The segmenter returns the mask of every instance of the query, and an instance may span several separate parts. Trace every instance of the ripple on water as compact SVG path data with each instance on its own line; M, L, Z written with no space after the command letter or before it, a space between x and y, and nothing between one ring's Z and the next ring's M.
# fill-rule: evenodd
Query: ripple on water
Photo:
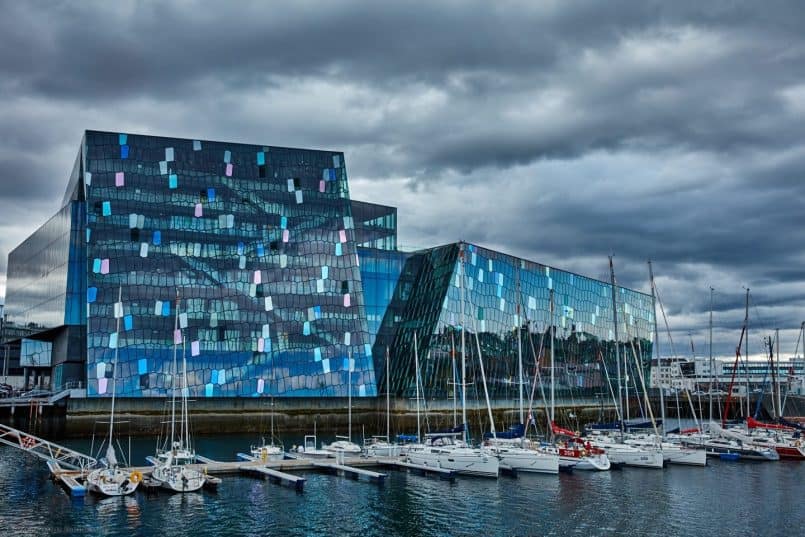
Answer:
M384 486L309 472L304 494L253 478L225 477L217 494L182 494L103 499L92 497L73 500L49 480L45 464L17 450L0 446L0 528L13 528L13 535L186 536L226 535L295 536L339 535L360 537L472 535L516 536L541 535L646 535L735 534L791 535L790 529L805 525L805 515L795 499L801 496L805 463L729 463L711 460L707 468L672 467L662 470L627 469L610 472L578 472L556 476L522 474L517 478L504 477L498 480L459 477L454 483L417 475L391 472ZM249 437L203 438L203 453L215 458L230 459L252 441ZM153 441L137 441L132 446L135 462L153 451Z

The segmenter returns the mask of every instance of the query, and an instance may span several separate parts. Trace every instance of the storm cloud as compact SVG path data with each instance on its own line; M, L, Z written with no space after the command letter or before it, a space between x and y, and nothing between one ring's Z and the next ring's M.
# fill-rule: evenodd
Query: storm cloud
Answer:
M726 357L734 351L744 314L744 287L752 290L750 353L761 353L761 338L779 326L784 354L792 354L800 323L805 317L805 189L802 185L805 166L805 9L797 2L452 2L178 2L46 3L0 1L0 28L0 295L8 252L57 210L84 129L91 129L341 150L345 152L353 198L399 206L400 244L411 249L462 239L593 277L608 279L607 256L613 254L619 283L647 291L650 257L678 353L706 352L711 285L714 289L715 353Z

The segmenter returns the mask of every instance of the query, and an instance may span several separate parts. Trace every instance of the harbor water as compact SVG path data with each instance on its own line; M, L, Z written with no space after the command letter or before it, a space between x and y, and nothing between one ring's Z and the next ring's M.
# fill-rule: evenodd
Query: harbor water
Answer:
M453 483L436 478L391 471L384 485L309 472L303 493L250 477L225 476L217 492L147 495L139 492L132 497L104 499L92 496L73 499L51 480L44 462L16 449L0 445L0 527L6 536L63 535L145 536L270 535L419 536L469 535L477 536L578 535L797 535L805 525L805 510L802 502L805 489L805 464L796 462L755 463L709 460L706 468L672 466L662 470L628 468L609 472L577 472L557 475L526 475L493 479L458 477ZM197 452L216 460L234 460L236 453L246 451L255 440L252 436L198 437ZM154 452L154 440L134 439L131 445L132 461L140 466L145 456ZM70 442L70 446L89 452L89 442ZM126 440L122 441L123 450L130 449Z

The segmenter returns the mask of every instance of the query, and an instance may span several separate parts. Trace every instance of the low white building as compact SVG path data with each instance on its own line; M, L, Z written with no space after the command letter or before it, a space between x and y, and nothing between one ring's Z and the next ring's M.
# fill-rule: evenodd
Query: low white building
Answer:
M658 363L652 362L650 377L650 388L687 389L692 392L699 391L708 392L711 386L714 391L726 391L733 380L733 370L735 370L733 392L745 393L748 382L750 391L761 391L774 380L786 390L790 387L791 393L797 393L797 390L805 390L805 358L791 358L776 365L776 370L772 376L772 369L767 361L757 361L741 362L735 367L734 360L713 359L711 364L709 357L698 357L694 359L661 358Z

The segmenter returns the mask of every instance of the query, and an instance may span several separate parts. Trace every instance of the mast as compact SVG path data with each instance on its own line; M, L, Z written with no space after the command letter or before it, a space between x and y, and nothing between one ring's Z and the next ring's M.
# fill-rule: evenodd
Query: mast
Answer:
M493 415L491 409L491 405L488 391L486 383L485 373L482 358L481 348L480 346L478 332L477 328L474 330L475 334L475 339L477 348L479 363L482 380L484 388L484 392L487 406L488 416L490 420L490 427L493 438L496 438L496 432Z
M778 414L778 418L783 418L783 411L781 399L781 387L775 379L776 391L776 395ZM777 349L777 356L776 365L773 370L773 375L776 380L776 373L778 372L780 361L780 348L779 329L776 329Z
M348 441L352 442L351 441L351 398L352 376L352 367L351 352L348 348Z
M609 256L609 263L611 280L613 313L614 335L617 370L618 394L618 400L617 404L619 416L621 416L620 424L621 440L623 439L624 430L622 400L622 389L621 368L619 348L617 312L616 303L616 290L614 270L612 256Z
M749 364L748 342L749 340L749 326L748 322L749 308L749 288L746 288L745 322L746 332L744 343L745 348L744 353L744 357L746 388L746 416L750 417L750 403Z
M113 431L114 415L116 395L116 374L118 359L118 355L120 343L120 319L123 315L122 294L122 287L119 286L118 301L115 305L114 309L117 310L119 305L119 311L115 310L116 326L115 332L117 336L115 348L113 364L112 387L111 407L109 429L109 448L113 450Z
M417 436L418 442L422 443L421 436L420 407L420 403L419 368L418 356L417 341L416 330L414 334L415 376L416 374L416 396L417 406L416 404L417 412Z
M779 328L775 329L775 334L777 358L777 364L776 366L773 352L771 357L772 377L772 406L776 414L775 418L779 418L782 417L782 412L780 407L779 390L777 389L777 379L776 370L779 363L779 349L780 345L779 336Z
M389 348L387 345L386 350L386 385L387 389L386 398L387 421L386 434L386 438L389 443L390 441L390 400L389 377Z
M458 388L456 376L456 366L454 333L451 329L451 346L452 368L453 399L453 427L457 427L457 388Z
M190 450L189 427L189 419L187 403L187 388L186 347L186 341L183 333L181 334L182 340L182 422L181 447ZM181 329L181 322L180 324L180 331Z
M174 334L173 370L171 386L172 385L171 417L171 436L170 449L172 449L175 441L175 426L176 386L176 378L178 375L177 357L178 345L176 334L178 330L179 306L179 293L177 288L176 295L175 311Z
M550 288L550 322L549 327L551 335L550 342L550 415L551 429L553 428L553 424L555 417L555 366L554 362L555 358L554 347L555 332L554 323L554 290Z
M661 364L661 359L659 351L659 343L656 306L656 294L652 263L649 259L648 264L650 279L652 305L652 309L654 317L654 343L653 347L655 356L657 361L658 383L660 394L661 420L661 425L664 437L665 429L665 414L664 387L661 373L662 369Z
M709 400L709 418L711 422L713 418L713 400L712 396L713 388L714 366L713 357L713 296L714 289L711 285L710 290L710 302L709 325L709 353L710 375L710 379L708 392Z
M463 439L466 444L468 441L468 431L466 409L466 373L465 332L464 275L465 268L464 263L464 242L459 242L459 280L460 302L461 336L461 381L462 403L462 422L464 429Z
M519 384L519 415L520 423L524 425L525 424L523 403L524 397L524 378L522 354L521 329L521 325L520 312L521 308L520 299L520 291L519 266L515 274L516 278L517 298L516 306L517 334L518 360Z

